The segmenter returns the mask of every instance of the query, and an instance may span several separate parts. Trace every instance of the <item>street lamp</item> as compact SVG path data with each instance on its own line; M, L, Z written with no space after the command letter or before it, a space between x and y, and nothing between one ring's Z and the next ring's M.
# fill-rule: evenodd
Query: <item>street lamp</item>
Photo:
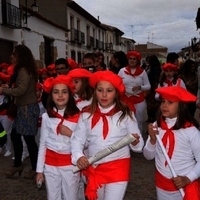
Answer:
M25 13L23 14L24 24L28 25L27 24L28 20L27 21L28 17L31 17L31 13L29 16L28 13L27 0L25 0ZM38 12L39 8L38 3L37 5L36 0L34 0L34 2L31 6L32 11L34 12Z

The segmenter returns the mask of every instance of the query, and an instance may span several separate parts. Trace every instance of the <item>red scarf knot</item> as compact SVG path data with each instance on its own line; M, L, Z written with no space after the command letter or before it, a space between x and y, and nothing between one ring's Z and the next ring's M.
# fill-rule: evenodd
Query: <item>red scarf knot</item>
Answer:
M125 74L130 75L134 77L141 74L144 70L145 69L143 69L139 66L137 66L135 72L133 73L132 74L130 66L126 66L128 67L125 67L125 72L124 70Z
M76 104L83 101L83 99L79 98L75 100Z
M103 121L103 138L105 139L107 136L109 129L108 122L106 116L112 116L119 111L116 107L114 107L107 113L101 113L101 112L98 106L97 106L96 110L92 118L92 123L91 128L93 128L97 123L100 119L101 117Z
M168 86L173 86L173 79L171 82L169 79L165 79L164 83L165 82Z
M64 117L57 112L56 113L53 109L52 112L52 113L54 117L61 119L61 120L57 126L56 131L58 135L60 132L60 127L59 129L60 125L62 125L64 120L66 120L72 122L76 122L74 123L78 122L79 116L79 114L76 114L72 116Z
M161 129L166 130L165 134L163 136L162 141L165 148L166 148L167 142L168 140L169 144L169 148L168 152L167 152L170 159L172 158L172 156L174 149L175 143L175 139L174 134L172 130L173 130L173 126L172 128L168 128L167 123L162 119L164 118L161 118L160 123L160 125ZM190 127L194 125L193 124L189 122L186 122L183 127L184 128ZM165 161L165 166L167 165L167 161Z

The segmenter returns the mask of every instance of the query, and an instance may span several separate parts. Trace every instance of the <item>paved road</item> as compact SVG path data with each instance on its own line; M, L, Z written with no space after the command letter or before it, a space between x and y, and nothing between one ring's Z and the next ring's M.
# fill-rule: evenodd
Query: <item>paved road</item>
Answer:
M30 167L30 161L28 157L24 162L25 167L23 172L21 176L16 175L12 178L6 178L4 174L7 169L12 166L13 162L10 157L3 157L3 152L0 155L0 200L46 200L46 191L44 187L40 190L38 190L35 184L35 180L27 180L23 178L24 174L29 171ZM142 154L132 153L132 161L131 178L124 200L156 200L155 195L155 191L153 179L154 169L154 161L148 161L144 158Z

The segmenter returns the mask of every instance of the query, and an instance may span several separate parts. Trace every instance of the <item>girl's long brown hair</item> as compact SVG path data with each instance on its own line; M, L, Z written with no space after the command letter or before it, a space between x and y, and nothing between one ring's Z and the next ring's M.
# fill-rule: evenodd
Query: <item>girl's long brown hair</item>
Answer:
M77 106L76 107L76 103L72 93L70 89L68 88L69 95L69 99L67 103L66 108L64 112L64 116L62 117L66 118L70 116L72 116L79 113L80 112ZM57 110L58 112L58 110L53 100L52 95L52 90L48 97L46 107L47 113L49 116L50 117L55 117L52 112L53 108L56 108Z
M188 122L192 124L196 127L198 128L199 126L198 122L194 118L190 113L188 109L188 108L187 104L183 102L179 102L179 104L177 116L177 120L174 126L173 127L174 130L177 130L183 128L186 122ZM165 119L162 115L160 108L157 114L157 123L159 128L160 126L160 122L161 116L164 120Z
M128 115L133 121L132 112L128 106L120 100L119 94L117 90L116 89L117 94L116 95L115 101L116 105L115 108L116 106L116 112L121 111L122 111L122 113L119 118L118 122L120 122ZM85 111L89 111L90 113L89 119L93 114L94 114L97 108L98 104L98 103L95 92L96 92L96 87L95 87L93 95L93 97L91 105L88 106L83 109L83 113Z
M16 73L22 68L24 68L30 76L31 74L35 80L36 82L38 79L38 75L35 61L31 51L27 46L23 45L18 45L14 47L14 50L12 56L15 57L16 61L14 69L14 74L18 74Z

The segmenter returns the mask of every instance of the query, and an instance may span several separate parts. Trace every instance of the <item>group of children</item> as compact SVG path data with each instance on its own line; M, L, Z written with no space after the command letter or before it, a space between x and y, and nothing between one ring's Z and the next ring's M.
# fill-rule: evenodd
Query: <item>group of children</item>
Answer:
M186 90L183 81L175 77L177 66L168 63L163 66L163 80L156 90L156 98L161 101L157 119L154 123L148 125L148 130L149 136L145 144L139 128L137 119L133 110L125 103L124 98L126 89L123 78L116 74L108 70L101 70L94 72L93 68L91 64L86 67L71 70L67 75L59 75L55 77L49 77L44 80L43 85L37 85L37 88L45 91L48 95L46 105L39 119L40 134L38 159L36 173L36 182L45 182L48 199L61 199L70 200L85 199L85 195L90 200L123 200L130 177L130 149L136 152L142 152L147 159L155 159L156 171L155 177L157 197L158 200L180 200L184 198L179 191L183 188L185 193L184 200L200 200L199 184L198 179L200 176L200 135L197 123L190 114L187 107L187 102L194 102L198 99ZM135 139L130 145L126 146L90 165L88 158L95 156L98 152L108 147L128 134L132 134ZM176 173L178 177L173 177L171 170L158 141L156 137L160 137ZM134 60L138 52L129 52L128 56ZM82 194L80 191L80 186L83 182L87 185ZM73 169L75 165L82 171L74 174ZM134 77L134 72L130 70L128 76ZM138 67L136 73L143 73ZM143 85L139 85L138 90L142 90Z

